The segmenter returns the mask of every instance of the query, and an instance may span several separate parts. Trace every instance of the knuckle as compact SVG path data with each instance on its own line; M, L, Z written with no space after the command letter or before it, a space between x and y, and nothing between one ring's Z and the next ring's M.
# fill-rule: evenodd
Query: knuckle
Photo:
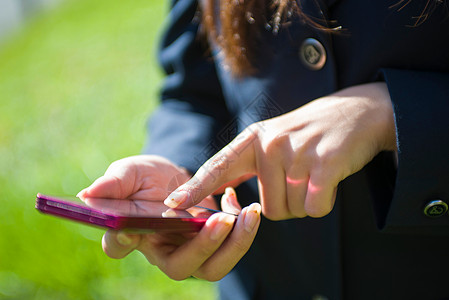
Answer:
M317 159L316 164L320 169L325 170L333 169L336 166L340 165L341 158L337 151L325 151L324 153L317 155Z
M216 266L203 266L195 273L195 277L212 282L215 282L220 280L227 274L222 273L217 270Z
M257 122L249 125L240 133L237 136L231 143L235 146L244 145L248 143L248 142L252 142L259 137L260 127L261 126L259 122Z
M262 212L264 216L268 219L272 221L277 221L284 220L290 218L290 214L287 212L282 211L274 209L262 207Z
M331 212L332 208L324 205L322 206L317 206L314 205L307 207L306 210L307 215L313 218L320 218L325 216Z
M200 199L204 192L204 187L202 181L195 177L192 177L190 180L183 185L182 191L187 191L190 195L189 199Z
M284 153L283 149L284 149L285 145L288 144L289 137L286 135L279 134L275 133L267 133L266 137L263 138L262 147L268 157L278 157L280 152Z
M184 280L190 276L189 274L185 274L179 267L170 263L167 263L163 266L159 266L160 269L171 279L176 281L180 281Z
M199 257L207 258L211 256L213 253L213 249L211 249L211 246L206 246L206 245L202 247L198 247L198 251L197 253Z
M109 169L113 170L121 168L128 165L132 165L135 161L137 157L138 156L130 156L128 157L122 158L112 162L108 168L109 171Z
M242 239L236 239L234 240L232 245L235 250L236 253L246 253L248 250L250 246L250 244L246 242Z
M232 150L229 145L228 147L223 149L211 158L198 170L197 174L201 180L197 180L197 182L190 181L189 184L194 188L201 190L203 184L202 180L207 179L227 181L228 174L231 169L231 164L234 160Z
M115 161L110 164L105 173L106 174L108 174L114 171L115 170L120 169L121 167L124 163L124 159L120 159L120 160Z
M190 276L185 276L182 274L178 274L177 272L171 273L165 272L166 275L171 279L175 281L181 281L186 279Z
M261 121L253 123L246 127L242 133L244 133L246 137L257 136L259 133L259 131L261 127L264 127L264 121Z
M288 157L291 162L292 167L293 166L309 166L315 159L315 154L311 149L313 148L308 148L307 146L301 145L300 146L296 145L297 146L293 146L293 150L290 156Z
M307 215L306 211L304 209L294 208L292 209L290 209L290 214L294 216L296 218L305 218Z
M226 171L227 167L229 163L229 156L227 152L225 152L229 150L227 148L226 151L221 151L216 155L215 155L207 161L207 163L205 166L205 171L215 170L222 171Z
M230 150L232 150L231 153L238 153L243 151L257 140L259 139L259 127L257 123L253 123L245 128L229 145L228 143L229 149Z
M337 182L337 168L333 167L336 165L329 165L325 163L319 163L321 164L315 166L311 171L310 179L313 186L318 187L326 187L332 185Z

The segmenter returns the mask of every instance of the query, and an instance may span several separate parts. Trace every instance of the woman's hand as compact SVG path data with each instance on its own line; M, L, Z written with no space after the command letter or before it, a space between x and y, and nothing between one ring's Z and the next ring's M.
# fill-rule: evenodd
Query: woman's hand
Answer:
M180 280L193 276L212 281L219 280L229 272L247 251L254 240L260 221L260 205L255 203L241 210L233 189L228 188L222 198L222 210L239 216L223 213L216 213L209 218L199 233L172 233L131 234L120 231L108 230L103 237L103 251L112 258L123 258L134 250L141 251L151 264L157 266L172 279ZM135 198L145 200L162 200L175 188L189 178L189 174L166 159L156 156L135 156L117 161L110 166L104 175L77 195L83 200L90 197L105 198ZM206 196L200 205L212 208L216 206L212 197Z
M322 217L329 213L333 208L338 183L363 167L380 151L396 149L395 129L392 106L387 88L385 83L372 83L349 88L311 102L293 111L275 118L253 124L246 129L229 144L204 164L192 178L169 196L164 202L171 207L187 207L193 205L225 183L249 174L257 175L263 215L271 219L276 220L307 216Z
M177 166L168 160L162 157L153 155L139 155L125 158L112 163L103 176L99 178L89 187L81 191L77 196L82 199L90 197L126 199L142 199L155 201L162 200L175 189L180 185L186 182L191 176L186 170ZM215 206L214 202L210 201L211 205Z

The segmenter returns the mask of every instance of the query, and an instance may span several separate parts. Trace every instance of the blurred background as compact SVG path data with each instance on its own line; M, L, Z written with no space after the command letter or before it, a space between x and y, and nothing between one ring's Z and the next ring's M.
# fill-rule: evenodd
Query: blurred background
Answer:
M34 208L36 192L58 195L74 195L104 173L110 163L123 157L140 153L144 140L146 119L157 104L157 93L161 80L161 75L155 61L157 41L167 10L166 1L145 0L110 1L105 0L0 0L0 299L214 299L214 287L210 283L193 279L180 282L171 281L155 267L148 264L142 255L135 253L122 260L109 259L101 250L102 230L40 214Z

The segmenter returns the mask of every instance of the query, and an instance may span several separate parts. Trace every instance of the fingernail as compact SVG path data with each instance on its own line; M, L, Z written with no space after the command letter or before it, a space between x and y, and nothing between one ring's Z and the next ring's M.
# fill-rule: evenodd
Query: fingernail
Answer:
M132 243L132 239L124 233L122 232L118 232L116 238L119 244L121 244L123 246L128 246Z
M171 209L168 209L164 212L162 212L162 217L166 218L170 218L175 217L177 216L176 212Z
M176 191L172 193L164 200L164 204L169 207L174 208L176 208L181 204L187 199L188 193L185 191Z
M217 223L210 236L211 239L215 241L221 239L229 231L233 224L235 220L234 216L228 215L221 215Z
M81 199L81 198L85 193L87 189L86 187L85 189L84 189L79 192L78 193L76 196L76 197Z
M235 196L233 197L237 196L235 194L235 190L231 187L226 187L225 190L225 194L228 196Z
M254 229L257 222L260 216L260 213L261 209L259 204L253 203L247 209L244 221L244 227L247 232L251 233Z
M226 187L225 190L226 200L227 198L228 202L232 203L236 201L236 195L235 190L231 187Z

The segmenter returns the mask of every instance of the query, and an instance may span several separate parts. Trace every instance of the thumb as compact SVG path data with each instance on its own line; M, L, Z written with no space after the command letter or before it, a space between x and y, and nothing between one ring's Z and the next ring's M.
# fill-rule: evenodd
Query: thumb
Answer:
M123 199L128 197L134 193L135 184L137 177L137 171L132 159L122 159L111 164L104 175L95 180L90 186L78 193L77 197L84 201L87 198L116 198Z
M254 174L256 170L254 143L256 136L252 131L246 129L240 134L229 144L221 150L204 164L199 169L189 181L179 187L165 199L164 204L172 208L187 208L200 202L206 197L211 194L224 184L242 176L248 174Z
M84 201L87 198L126 198L125 194L128 191L122 191L122 185L119 178L112 176L104 175L95 180L90 186L84 189L77 194L77 197Z

